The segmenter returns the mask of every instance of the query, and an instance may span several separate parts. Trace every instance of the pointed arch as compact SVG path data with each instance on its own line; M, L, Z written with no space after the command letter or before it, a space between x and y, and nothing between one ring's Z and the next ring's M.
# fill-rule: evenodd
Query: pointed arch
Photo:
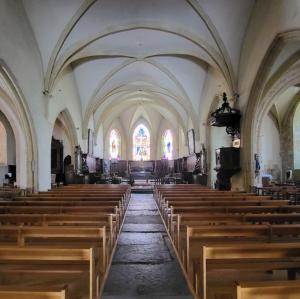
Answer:
M16 147L16 185L22 189L38 190L38 180L37 153L36 136L32 124L32 120L27 106L25 102L23 94L17 85L12 73L10 71L3 60L0 60L0 109L1 111L7 119L12 128L15 137Z
M71 144L72 148L76 148L74 147L79 144L78 143L77 131L71 115L68 109L64 109L64 110L60 112L57 118L58 119L61 121L64 127Z
M271 107L276 96L284 91L289 87L300 83L300 67L299 62L300 52L298 51L285 60L277 70L276 72L269 77L273 65L281 52L289 41L300 41L300 30L297 29L280 33L275 37L267 50L259 68L252 86L247 104L245 113L247 116L242 124L242 145L244 149L243 160L243 168L245 169L244 178L244 185L247 186L251 185L255 181L252 160L253 154L259 152L259 135L263 118L267 114Z

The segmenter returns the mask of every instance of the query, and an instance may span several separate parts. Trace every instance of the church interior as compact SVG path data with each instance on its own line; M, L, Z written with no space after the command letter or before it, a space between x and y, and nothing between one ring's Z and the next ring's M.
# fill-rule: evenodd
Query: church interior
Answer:
M300 299L300 0L24 0L0 0L0 299L144 299Z

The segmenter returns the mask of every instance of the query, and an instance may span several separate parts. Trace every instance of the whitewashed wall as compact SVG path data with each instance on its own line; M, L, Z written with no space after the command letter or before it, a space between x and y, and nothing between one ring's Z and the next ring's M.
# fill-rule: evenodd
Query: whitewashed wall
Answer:
M261 176L265 174L268 175L272 175L274 180L281 180L282 169L282 165L280 153L280 135L278 129L273 121L269 115L265 117L263 122L262 127L260 138L261 142L260 141L261 147L260 153L261 171Z

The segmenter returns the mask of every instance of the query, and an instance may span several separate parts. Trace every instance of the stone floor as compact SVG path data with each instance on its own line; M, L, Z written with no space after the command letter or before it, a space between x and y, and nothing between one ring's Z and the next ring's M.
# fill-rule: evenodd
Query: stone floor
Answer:
M122 231L120 235L110 271L104 290L102 299L128 299L141 298L146 299L150 298L169 299L192 299L184 277L161 219L153 198L152 194L133 194L127 212Z

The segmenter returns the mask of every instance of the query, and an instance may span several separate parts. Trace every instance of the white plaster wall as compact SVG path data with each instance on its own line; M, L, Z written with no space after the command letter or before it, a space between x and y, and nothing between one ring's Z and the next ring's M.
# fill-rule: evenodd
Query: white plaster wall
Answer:
M47 117L50 122L54 125L54 124L59 113L65 110L68 111L73 122L75 128L78 141L78 144L82 145L82 113L81 104L77 88L75 79L74 78L74 74L71 67L68 67L63 73L60 78L51 95L48 102L47 113Z
M1 121L0 122L0 165L7 165L7 136L5 128Z
M6 143L7 147L7 164L10 165L16 165L16 146L15 137L12 129L10 125L9 125L6 127L7 139Z
M150 82L154 86L160 87L169 90L176 91L180 95L182 95L181 91L173 80L166 74L161 72L161 70L155 66L149 63L142 61L137 61L128 65L112 76L109 81L106 81L101 90L98 94L99 99L103 98L107 94L120 86L125 86L133 82L138 82L136 81L145 82Z
M187 133L185 132L181 129L179 129L179 136L178 153L178 157L185 157L189 155L187 144Z
M104 148L103 125L101 124L99 128L98 132L96 132L95 138L96 138L95 142L94 153L95 157L104 158Z
M220 102L212 107L216 95L222 95L223 91L228 93L228 87L220 73L215 69L209 66L207 70L206 80L204 84L204 87L202 91L201 98L201 105L199 109L199 116L200 114L199 120L200 142L206 144L209 142L209 125L208 120L210 116L210 113L220 106L221 102Z
M72 149L70 141L64 128L62 124L58 119L55 123L53 131L53 135L54 139L59 140L63 142L63 155L64 159L67 155L70 155L72 157L74 157L74 152L73 154L74 149ZM72 161L72 165L74 162L75 161Z
M29 19L42 55L44 69L46 70L53 50L56 44L56 43L63 31L63 30L84 0L73 0L69 1L53 0L22 0L18 2L23 2L23 4Z
M180 84L184 91L184 92L190 100L192 104L194 111L199 112L202 102L201 93L203 89L206 78L206 76L208 65L201 61L197 61L189 59L177 57L159 57L154 59L163 65L173 74Z
M17 165L16 160L16 142L14 133L12 127L7 119L4 114L0 111L0 185L2 184L4 179L4 175L8 172L8 165Z
M200 4L208 15L216 28L218 32L220 37L226 48L229 56L232 62L233 68L235 73L237 74L239 64L241 48L244 40L244 35L246 31L250 16L251 16L253 7L255 2L254 0L220 0L216 1L206 0L200 0ZM265 1L268 5L273 5L273 2L270 4L270 1Z
M185 30L208 41L209 43L214 45L214 42L208 30L202 21L186 1L176 0L166 0L162 1L158 0L150 0L146 1L132 0L129 1L117 0L112 1L108 0L103 1L97 1L93 6L78 23L73 31L68 38L63 49L64 50L69 47L81 38L83 34L86 36L93 36L98 32L101 27L104 32L106 28L113 28L118 24L150 23L156 26L162 25L167 25L177 31L181 31Z
M294 154L294 169L300 169L300 106L299 104L295 112L293 123L293 136Z
M275 178L276 180L278 175L280 180L281 177L282 165L280 154L280 137L279 132L274 122L268 114L263 121L260 138L260 153L261 171L261 175L265 174L269 174L273 175L274 180Z
M296 0L272 0L271 5L269 1L259 0L255 4L251 19L246 33L241 56L239 72L239 89L242 110L246 105L253 82L263 58L269 46L276 35L276 34L300 27L300 1Z
M184 54L192 53L198 57L202 57L210 61L209 56L202 48L199 48L200 41L196 39L197 43L194 42L185 37L180 35L172 28L168 31L163 31L157 28L157 23L149 27L141 29L139 28L135 28L131 30L123 31L114 31L110 34L102 36L88 45L81 51L78 53L82 54L86 52L98 53L102 55L117 54L121 56L128 57L142 58L151 56L155 54L173 53ZM111 56L108 60L114 60ZM117 27L120 24L116 24Z
M21 90L23 94L30 112L30 116L33 122L34 133L36 135L38 150L38 159L34 164L38 164L36 176L38 176L38 188L45 191L50 185L50 145L52 130L50 123L45 119L45 106L46 98L42 95L43 87L43 71L40 53L24 10L21 1L14 1L4 0L0 2L0 18L1 22L0 31L0 56L15 78L15 82ZM31 161L28 161L28 165L31 165Z
M83 110L84 112L88 103L91 99L95 91L100 84L110 72L113 69L124 61L124 58L104 58L100 59L84 60L77 63L73 64L74 75L78 89L79 94Z

